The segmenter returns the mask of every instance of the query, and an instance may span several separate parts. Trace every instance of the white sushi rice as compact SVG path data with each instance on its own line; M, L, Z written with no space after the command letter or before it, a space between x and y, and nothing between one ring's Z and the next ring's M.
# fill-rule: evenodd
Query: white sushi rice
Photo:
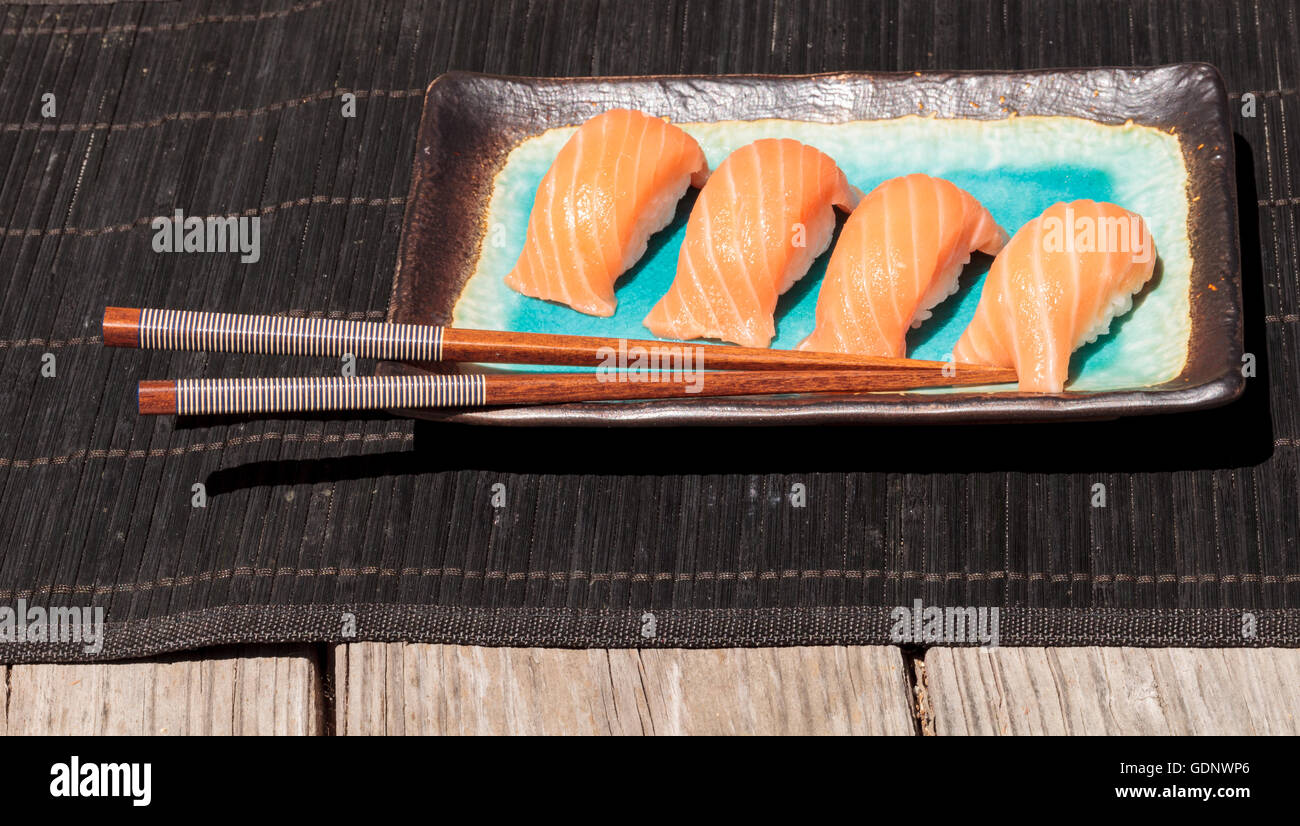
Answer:
M778 295L784 294L809 271L814 260L828 249L833 237L836 221L834 207L827 206L805 220L803 246L795 246L786 269L781 275L777 291Z
M1135 290L1116 295L1111 300L1103 309L1091 327L1082 332L1074 344L1072 349L1077 349L1096 340L1100 337L1109 333L1110 324L1117 317L1125 315L1133 308L1133 296L1145 286L1145 281L1137 285Z
M945 267L941 268L931 284L930 288L921 301L910 325L912 329L918 328L927 320L931 318L933 308L959 291L959 278L965 266L971 259L970 253L962 255L955 249L953 255Z
M645 205L638 220L634 223L627 245L620 275L633 267L645 253L648 247L649 238L669 225L675 217L677 206L689 187L692 175L686 173L672 186L664 189Z

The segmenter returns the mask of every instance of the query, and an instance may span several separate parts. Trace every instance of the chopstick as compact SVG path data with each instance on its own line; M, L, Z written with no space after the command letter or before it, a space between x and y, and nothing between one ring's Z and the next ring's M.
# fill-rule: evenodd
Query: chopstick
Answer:
M143 381L139 383L139 412L146 415L246 414L538 404L588 401L804 393L847 393L893 391L930 386L991 384L1003 381L1003 371L994 368L960 367L953 376L929 369L910 370L626 373L478 374L363 377L306 377Z
M103 319L104 346L155 349L266 353L337 357L350 353L358 358L427 362L441 361L561 365L595 367L608 366L612 357L624 368L641 356L649 363L685 369L744 370L845 370L849 369L954 371L972 367L949 362L873 357L847 354L749 348L736 346L465 329L442 326L151 309L107 307ZM981 367L993 371L987 383L1016 382L1014 369Z

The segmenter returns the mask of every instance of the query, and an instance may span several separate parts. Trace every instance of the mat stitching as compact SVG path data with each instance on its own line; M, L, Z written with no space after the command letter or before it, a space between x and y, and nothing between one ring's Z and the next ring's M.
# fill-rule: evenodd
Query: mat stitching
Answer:
M1263 90L1249 90L1238 92L1227 91L1227 97L1239 99L1246 94L1252 94L1258 97L1271 98L1275 98L1300 94L1300 88L1281 88L1283 89Z
M169 32L181 31L198 25L253 22L259 22L286 17L325 6L334 0L313 0L307 3L297 4L286 9L255 13L209 15L175 23L165 23L136 26L124 24L109 26L54 26L47 28L32 26L0 30L0 36L64 35L77 36L88 34L107 35L111 34Z
M110 459L126 458L131 459L178 456L276 440L286 443L297 442L329 444L355 442L367 443L392 440L412 441L415 434L398 431L391 431L384 434L369 434L358 432L351 432L343 434L326 434L316 433L302 434L274 432L232 437L219 442L201 443L182 447L145 449L81 449L65 455L40 457L32 459L13 459L0 456L0 468L9 467L17 469L41 466L62 465L81 460Z
M90 595L137 592L199 584L239 577L258 578L283 577L292 578L377 576L383 578L449 577L476 580L498 580L510 582L544 580L558 583L580 581L595 583L616 581L638 583L661 582L764 581L798 579L905 580L941 583L956 581L978 582L999 580L1064 583L1090 582L1095 584L1130 583L1141 585L1170 584L1291 584L1300 582L1300 574L1280 575L1239 574L1159 575L1101 574L1078 573L1070 574L1029 573L1008 571L929 573L920 571L846 570L829 569L818 571L710 571L693 573L671 572L649 573L621 571L608 573L533 571L467 571L456 567L391 569L372 566L345 568L329 566L317 569L277 568L237 567L151 581L98 586L86 585L51 585L33 589L0 589L0 599L19 599L48 595Z
M0 339L0 350L27 347L43 347L54 349L101 343L102 336L89 336L87 337L78 337L67 339L43 339L39 338L15 339L10 340Z
M247 109L217 110L201 110L169 113L145 120L117 123L101 121L87 122L51 123L47 121L33 121L0 124L0 132L11 132L36 131L40 132L75 133L105 130L116 132L157 127L172 122L190 122L206 120L228 120L255 117L334 98L346 93L354 94L358 99L377 98L403 99L408 98L423 98L426 92L424 88L389 90L352 90L345 88L332 88L296 98Z
M367 198L359 196L350 197L315 195L269 205L245 209L241 212L221 213L198 217L203 218L264 216L277 212L299 207L316 205L385 207L405 204L406 196L393 196L385 198ZM5 228L2 234L7 237L53 237L57 236L92 237L113 233L126 232L149 225L160 216L152 215L138 218L129 223L93 228L59 227L51 228Z
M357 99L378 98L400 99L423 98L428 90L422 87L403 89L352 89L336 87L257 107L226 110L202 110L168 113L144 120L115 123L105 121L52 123L47 120L0 124L0 132L38 131L64 133L106 130L113 131L124 131L157 127L170 122L237 119L264 115L334 98L346 93L354 94ZM1264 206L1290 205L1300 202L1298 198L1260 199L1257 205ZM1284 90L1290 93L1296 90Z
M251 444L264 440L280 439L285 443L299 441L332 443L357 441L368 442L393 438L412 439L412 435L394 431L387 434L372 434L352 433L337 435L308 434L304 435L272 432L232 438L224 442L200 443L184 447L145 450L141 449L81 449L65 455L37 457L30 459L12 459L0 456L0 467L22 468L64 464L85 459L152 458L183 455L198 452L221 449L226 445L234 447L247 443ZM1300 447L1300 438L1278 437L1273 440L1274 447Z

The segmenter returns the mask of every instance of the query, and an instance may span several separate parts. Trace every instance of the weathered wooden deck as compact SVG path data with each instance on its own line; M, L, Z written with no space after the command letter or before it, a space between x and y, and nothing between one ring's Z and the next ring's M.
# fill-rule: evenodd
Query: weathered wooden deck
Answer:
M893 647L829 647L705 650L551 650L364 643L339 646L228 649L159 660L103 665L2 665L0 734L651 734L1300 734L1300 650L1073 648L932 649L917 657Z

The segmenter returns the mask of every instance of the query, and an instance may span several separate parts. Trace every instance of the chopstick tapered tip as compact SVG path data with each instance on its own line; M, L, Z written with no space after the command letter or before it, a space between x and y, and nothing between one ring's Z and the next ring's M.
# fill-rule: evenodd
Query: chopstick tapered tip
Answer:
M953 371L951 375L962 378L964 383L970 383L970 380L978 380L978 383L997 384L1018 382L1018 375L1015 368L966 363L955 363L951 365Z

